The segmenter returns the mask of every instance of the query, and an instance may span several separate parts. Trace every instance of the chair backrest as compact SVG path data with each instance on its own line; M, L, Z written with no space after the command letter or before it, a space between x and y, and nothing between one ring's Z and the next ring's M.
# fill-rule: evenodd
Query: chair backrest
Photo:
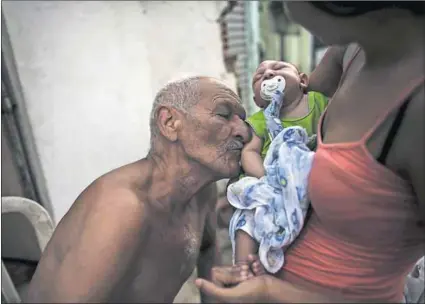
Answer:
M42 253L53 233L54 229L53 221L47 211L39 204L29 199L18 197L2 197L2 257L34 261L38 261Z
M20 260L38 262L42 253L53 233L54 229L54 224L48 212L39 204L29 199L18 197L1 197L2 207L2 225L1 230L2 256L2 298L8 303L20 303L20 297L5 265L3 259Z

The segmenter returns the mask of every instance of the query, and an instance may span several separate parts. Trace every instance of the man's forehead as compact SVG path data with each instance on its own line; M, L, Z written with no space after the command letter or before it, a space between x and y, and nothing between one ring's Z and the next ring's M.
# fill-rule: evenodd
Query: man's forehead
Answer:
M232 97L234 98L236 102L240 103L240 99L238 95L230 88L223 82L217 79L211 78L207 79L203 79L201 82L201 87L203 92L210 97L214 97L216 95L227 95Z

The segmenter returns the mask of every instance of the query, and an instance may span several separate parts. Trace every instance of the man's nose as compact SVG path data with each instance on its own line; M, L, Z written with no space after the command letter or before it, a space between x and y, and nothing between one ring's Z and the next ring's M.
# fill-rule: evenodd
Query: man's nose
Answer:
M249 142L251 139L251 134L249 125L244 120L240 119L238 119L235 128L234 136L245 144Z
M275 73L273 70L268 69L264 74L264 79L270 79L274 77L275 77L276 74Z

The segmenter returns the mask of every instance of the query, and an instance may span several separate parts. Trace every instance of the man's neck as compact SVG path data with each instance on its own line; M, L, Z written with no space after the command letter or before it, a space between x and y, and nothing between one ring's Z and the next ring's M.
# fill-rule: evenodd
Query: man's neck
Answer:
M185 211L194 195L214 180L202 167L199 163L187 159L181 152L171 148L167 152L161 153L150 152L147 160L152 164L152 181L150 191L151 197L151 203L154 207L164 211L172 211L174 215L181 214Z

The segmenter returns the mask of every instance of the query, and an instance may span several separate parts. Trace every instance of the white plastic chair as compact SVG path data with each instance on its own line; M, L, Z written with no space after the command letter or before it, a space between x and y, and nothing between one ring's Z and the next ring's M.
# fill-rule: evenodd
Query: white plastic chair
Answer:
M2 207L2 293L7 303L20 303L20 298L18 290L23 292L24 286L15 286L4 264L3 259L12 259L32 261L38 262L44 249L51 237L55 228L52 220L48 212L39 204L29 199L18 197L1 197Z

